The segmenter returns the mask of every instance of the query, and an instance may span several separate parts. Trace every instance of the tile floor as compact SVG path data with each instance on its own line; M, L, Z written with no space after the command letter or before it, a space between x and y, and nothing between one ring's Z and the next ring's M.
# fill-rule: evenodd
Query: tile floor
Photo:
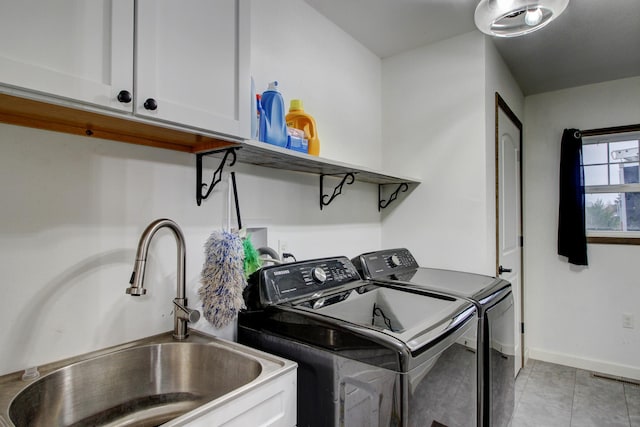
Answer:
M620 382L612 380L593 377L589 371L538 361L530 360L517 377L515 389L515 410L510 427L640 427L640 386Z

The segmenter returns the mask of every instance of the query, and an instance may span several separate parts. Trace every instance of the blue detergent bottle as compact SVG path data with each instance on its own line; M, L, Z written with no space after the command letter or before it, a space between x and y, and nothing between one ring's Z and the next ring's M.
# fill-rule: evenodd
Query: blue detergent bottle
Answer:
M277 88L278 82L270 82L267 90L262 94L261 101L262 110L260 115L259 140L281 147L286 147L288 141L285 117L285 110L283 98Z

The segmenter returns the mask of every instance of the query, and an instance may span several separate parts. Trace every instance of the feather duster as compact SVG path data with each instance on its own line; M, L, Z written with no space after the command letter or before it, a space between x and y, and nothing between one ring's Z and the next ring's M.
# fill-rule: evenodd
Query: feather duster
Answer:
M199 293L203 306L203 315L214 327L219 328L226 326L236 317L239 311L245 307L242 293L247 284L244 269L244 252L243 241L237 234L224 231L214 231L205 244L205 258L201 275L201 285Z

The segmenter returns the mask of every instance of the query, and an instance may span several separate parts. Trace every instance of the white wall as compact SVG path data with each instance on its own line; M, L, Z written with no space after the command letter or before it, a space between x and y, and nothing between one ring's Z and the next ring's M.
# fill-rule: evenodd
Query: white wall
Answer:
M381 60L302 0L277 0L269 1L253 0L252 5L252 71L258 92L266 90L268 82L277 80L288 112L290 99L303 99L305 111L315 117L320 141L320 156L332 159L378 169L381 165L381 106L380 102L381 72Z
M485 164L481 160L485 157L484 70L483 37L474 32L383 59L383 163L386 170L399 172L422 179L422 183L401 203L383 213L383 243L385 247L405 246L412 251L420 265L485 272L487 267L486 244Z
M227 188L225 180L199 208L195 201L195 156L165 150L48 132L0 124L0 288L0 322L3 326L0 336L0 375L22 369L172 329L172 300L175 296L175 242L169 231L161 231L152 245L146 279L148 295L136 298L125 295L139 237L148 223L159 217L173 218L182 228L187 239L187 286L190 306L201 307L197 294L203 259L203 245L211 232L227 224ZM277 5L254 2L252 44L252 72L260 85L278 78L286 95L303 97L309 111L317 118L324 156L360 164L360 151L366 166L379 164L380 130L371 120L379 117L380 61L301 1L279 1ZM322 212L318 209L319 181L318 176L240 165L236 167L243 224L249 227L268 226L269 245L275 248L282 239L299 259L338 255L352 256L381 246L380 215L377 211L377 186L356 182ZM234 325L215 332L203 319L195 327L229 339L234 337ZM308 33L311 26L317 33L304 43L289 39ZM338 110L346 106L351 113L337 121ZM370 108L355 108L361 94ZM217 167L217 160L205 160L206 169ZM309 63L297 64L298 55ZM302 78L308 70L313 79Z
M640 379L640 284L637 266L640 255L640 246L588 245L589 266L585 269L573 267L557 254L558 181L561 137L564 128L590 129L639 123L640 119L640 77L631 78L541 94L527 97L525 103L524 190L525 200L525 301L526 346L532 358L565 364L617 375ZM622 313L633 313L635 320L635 329L622 329Z
M421 265L491 274L495 272L495 227L494 92L504 93L516 112L522 112L522 94L490 41L479 32L475 31L391 57L383 60L383 164L385 169L421 178L422 182L407 199L383 214L383 243L385 247L406 246L415 254Z
M487 140L494 140L495 136L495 107L494 100L497 91L520 120L524 122L524 97L521 89L494 45L491 37L484 36L485 43L486 73L485 102L485 106L487 125Z

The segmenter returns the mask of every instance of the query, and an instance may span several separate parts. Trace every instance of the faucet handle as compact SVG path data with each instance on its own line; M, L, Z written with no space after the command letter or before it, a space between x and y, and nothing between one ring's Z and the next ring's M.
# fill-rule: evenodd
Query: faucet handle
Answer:
M179 299L177 298L172 301L176 307L178 318L185 320L190 323L194 323L198 321L200 317L200 313L198 310L194 310L186 307L186 299Z
M197 310L187 309L188 314L186 320L191 323L197 323L200 318L200 312Z

